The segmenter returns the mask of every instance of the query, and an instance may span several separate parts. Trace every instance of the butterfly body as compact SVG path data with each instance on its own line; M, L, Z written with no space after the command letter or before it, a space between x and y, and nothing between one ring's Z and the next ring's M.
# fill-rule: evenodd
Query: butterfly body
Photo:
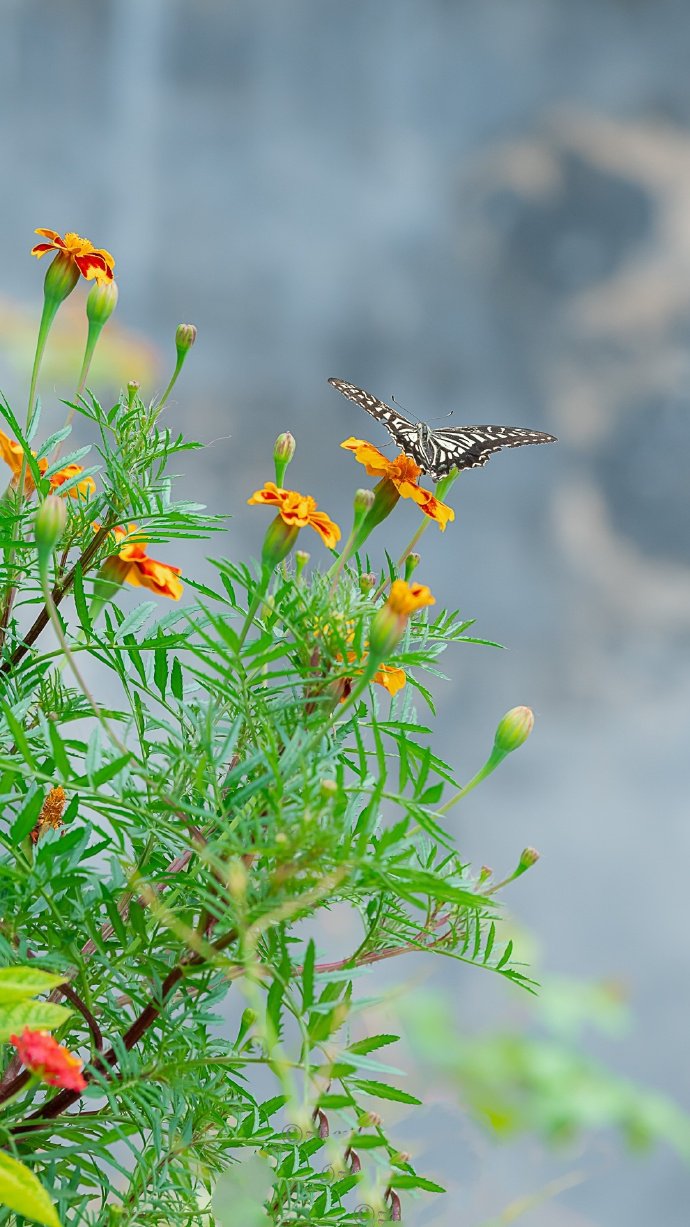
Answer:
M361 388L342 380L332 378L327 381L344 395L362 408L384 425L397 445L437 482L454 470L483 466L493 453L505 448L558 441L552 435L526 428L491 425L462 426L433 431L425 422L411 422L400 413Z

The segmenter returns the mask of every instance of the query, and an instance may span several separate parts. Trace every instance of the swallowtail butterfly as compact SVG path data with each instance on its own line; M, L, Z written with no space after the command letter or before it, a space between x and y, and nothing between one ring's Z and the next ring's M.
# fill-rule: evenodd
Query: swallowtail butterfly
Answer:
M383 424L402 451L409 456L436 482L446 476L454 468L459 470L483 466L492 454L502 449L525 445L549 443L557 441L553 435L525 428L492 425L464 426L433 430L425 423L410 422L399 412L359 387L342 380L330 378L329 383Z

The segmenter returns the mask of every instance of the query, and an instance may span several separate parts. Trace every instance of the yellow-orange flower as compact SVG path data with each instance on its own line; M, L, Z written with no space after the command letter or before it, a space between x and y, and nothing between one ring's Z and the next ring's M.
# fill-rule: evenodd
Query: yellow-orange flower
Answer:
M373 681L382 686L393 698L406 684L407 679L404 669L387 664L382 664L374 676Z
M289 528L302 528L310 525L322 538L327 548L334 548L341 536L341 529L326 514L317 510L318 505L311 495L305 496L297 492L283 489L269 481L265 483L263 488L257 491L247 500L249 505L265 505L273 508Z
M30 834L32 842L36 843L44 832L49 829L58 830L63 824L63 814L67 800L65 792L61 785L50 790L44 801L36 823Z
M50 241L34 245L31 253L39 259L49 251L54 250L70 258L85 279L95 279L99 284L113 280L114 258L107 250L95 248L91 242L72 232L65 233L64 239L54 230L39 228L34 232Z
M24 458L23 450L20 444L10 438L0 429L0 458L6 462L12 471L14 484L18 484ZM83 471L83 467L72 463L52 475L49 479L51 491L55 491ZM91 476L86 476L67 492L73 498L94 493L96 488L94 480ZM27 466L25 472L25 494L30 495L34 488L34 479ZM43 458L37 462L41 474L45 473L48 467L48 460Z
M435 599L427 586L417 583L408 584L405 580L398 580L393 581L387 603L388 608L395 614L401 617L407 618L418 609L435 604Z
M448 522L454 520L455 516L454 510L439 500L430 492L417 484L417 479L422 473L421 467L411 458L402 452L393 460L389 460L375 447L366 441L351 436L342 443L341 447L352 452L359 463L363 464L369 476L378 477L391 483L400 497L413 499L424 513L439 524L443 532Z
M183 591L183 586L178 577L181 573L180 568L150 558L146 551L146 541L137 532L137 524L130 524L127 530L118 527L113 530L117 543L121 546L117 555L106 560L102 572L107 579L120 583L125 582L148 589L159 595L178 601Z

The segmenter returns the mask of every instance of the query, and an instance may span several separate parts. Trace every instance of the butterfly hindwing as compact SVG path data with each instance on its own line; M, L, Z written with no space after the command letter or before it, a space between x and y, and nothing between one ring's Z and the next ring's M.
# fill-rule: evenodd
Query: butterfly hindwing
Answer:
M384 425L398 446L436 481L456 470L483 466L492 454L502 449L532 444L555 442L556 438L552 435L526 428L489 425L464 426L434 430L423 424L411 423L398 412L363 389L344 381L332 378L327 381L344 395L364 409Z

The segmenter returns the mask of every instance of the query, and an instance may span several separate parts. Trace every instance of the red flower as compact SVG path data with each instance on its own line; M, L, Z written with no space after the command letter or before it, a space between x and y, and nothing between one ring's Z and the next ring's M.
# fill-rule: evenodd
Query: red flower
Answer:
M14 1044L22 1061L26 1067L43 1081L50 1085L74 1091L81 1091L88 1085L82 1074L83 1062L58 1043L49 1032L42 1030L33 1030L26 1027L20 1036L14 1035L10 1036L10 1042Z
M47 252L53 250L61 253L75 265L81 275L88 279L94 279L100 284L112 281L115 261L110 253L104 249L96 249L91 242L72 232L66 233L63 239L56 231L40 228L34 231L50 241L35 245L31 253L40 259Z

